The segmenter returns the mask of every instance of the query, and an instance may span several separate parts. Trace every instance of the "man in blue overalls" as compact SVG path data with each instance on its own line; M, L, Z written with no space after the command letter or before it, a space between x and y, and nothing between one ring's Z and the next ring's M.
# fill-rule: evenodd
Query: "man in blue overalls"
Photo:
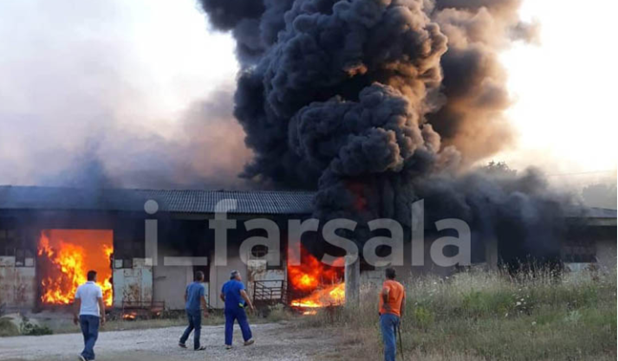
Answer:
M248 306L251 311L254 311L254 307L246 291L239 272L235 270L231 272L230 280L223 285L220 297L225 304L225 317L226 321L225 328L225 342L227 350L232 348L233 330L235 320L237 320L241 329L244 341L244 345L248 346L253 344L252 334L247 319L245 308Z

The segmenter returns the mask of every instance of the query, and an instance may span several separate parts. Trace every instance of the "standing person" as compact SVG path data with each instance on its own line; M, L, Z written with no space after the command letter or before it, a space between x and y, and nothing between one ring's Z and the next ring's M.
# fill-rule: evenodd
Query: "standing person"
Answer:
M96 271L92 270L87 272L87 282L77 288L74 301L74 323L80 325L84 340L84 348L78 359L85 361L95 360L94 346L98 337L99 326L105 324L105 305L103 301L102 288L96 284Z
M247 316L245 310L245 306L249 307L251 311L254 311L254 307L246 292L244 284L241 281L241 277L239 272L235 270L231 272L230 279L223 285L220 297L226 306L224 312L226 321L225 326L225 344L227 349L232 349L233 329L235 320L237 320L241 329L244 341L244 345L248 346L254 343L251 330L247 320Z
M383 337L384 349L384 361L395 361L396 353L396 331L400 324L400 318L404 314L406 296L404 286L395 280L396 276L395 270L388 267L385 271L386 280L384 281L382 289L380 293L379 302L380 326Z
M204 278L204 273L200 271L196 271L194 277L194 282L193 282L187 286L185 294L186 310L189 324L180 339L179 346L183 348L187 348L185 343L193 330L194 332L194 351L201 351L205 350L205 346L200 346L202 308L203 310L204 317L208 317L208 311L206 302L204 297L205 291L203 284Z

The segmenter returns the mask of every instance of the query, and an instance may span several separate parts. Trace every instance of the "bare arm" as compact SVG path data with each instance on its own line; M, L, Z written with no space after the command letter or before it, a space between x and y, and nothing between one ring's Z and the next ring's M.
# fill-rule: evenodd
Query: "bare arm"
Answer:
M97 300L99 305L100 313L100 318L101 324L105 324L106 321L105 316L105 304L102 298L98 297Z
M201 300L200 300L203 311L204 316L207 317L208 317L209 313L208 310L208 306L206 300L204 296L200 297Z
M73 306L74 324L77 324L79 320L79 314L81 306L81 299L79 298L75 298L74 301Z
M221 291L220 298L223 302L225 302L225 294L222 292Z
M390 311L390 306L388 303L389 296L390 292L390 289L384 286L381 292L381 295L383 303L383 308L388 311Z
M240 291L241 296L249 306L251 310L254 310L254 307L246 291L244 289Z
M382 298L385 303L388 302L388 298L390 293L390 289L386 287L384 287L381 292L381 294Z
M405 292L404 292L402 301L400 309L400 316L402 317L404 316L404 312L406 305L406 296Z

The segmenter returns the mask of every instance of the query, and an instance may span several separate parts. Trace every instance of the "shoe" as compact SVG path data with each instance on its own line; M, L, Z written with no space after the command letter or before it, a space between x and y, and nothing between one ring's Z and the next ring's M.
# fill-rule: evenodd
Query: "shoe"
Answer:
M80 355L78 356L78 360L83 361L87 361L87 360L84 356Z
M232 345L227 345L225 346L226 350L231 350L232 349Z
M206 350L206 346L201 346L198 348L194 349L194 351L202 351Z
M248 340L244 342L244 346L249 346L253 344L254 344L255 340L254 342L254 339L249 339L251 340Z
M187 348L186 344L182 343L183 342L179 342L178 345L179 347L187 349L185 348Z

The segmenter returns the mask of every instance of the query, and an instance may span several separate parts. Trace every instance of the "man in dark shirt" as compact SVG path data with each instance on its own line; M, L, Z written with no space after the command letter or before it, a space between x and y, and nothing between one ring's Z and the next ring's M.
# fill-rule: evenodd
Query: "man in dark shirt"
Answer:
M235 320L237 320L241 329L244 341L244 345L248 346L254 343L252 336L251 330L248 323L245 308L246 305L254 312L254 307L246 292L244 284L241 281L241 277L239 271L232 271L229 281L223 285L220 297L225 303L225 317L226 321L225 328L225 342L227 350L232 348L233 330Z
M203 284L204 278L204 273L200 271L195 273L194 282L188 285L185 292L186 310L189 324L180 339L179 346L186 349L186 342L191 332L194 330L194 350L198 351L205 350L205 346L200 346L201 320L201 314L203 308L204 317L208 317L207 305L204 296L205 292Z

